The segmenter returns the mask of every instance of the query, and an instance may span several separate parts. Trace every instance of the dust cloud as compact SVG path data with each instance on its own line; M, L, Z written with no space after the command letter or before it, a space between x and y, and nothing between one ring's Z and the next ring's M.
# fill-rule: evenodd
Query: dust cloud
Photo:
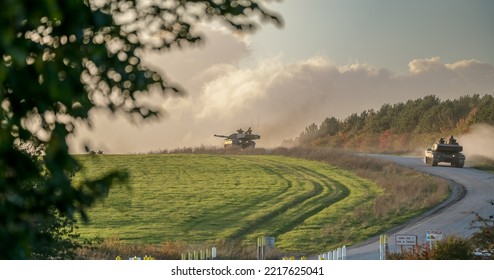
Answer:
M463 147L463 152L467 158L467 162L469 158L478 160L482 158L487 158L494 161L494 126L489 125L485 124L478 124L473 126L472 126L469 132L465 134L458 136L458 140Z

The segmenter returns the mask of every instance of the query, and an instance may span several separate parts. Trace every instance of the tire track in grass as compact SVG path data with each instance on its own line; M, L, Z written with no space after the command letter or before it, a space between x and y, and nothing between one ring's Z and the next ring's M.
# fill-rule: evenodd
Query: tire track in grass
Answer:
M232 227L228 227L219 232L217 237L220 239L229 239L244 238L245 234L253 230L258 230L256 224L260 224L264 221L268 222L272 218L279 215L283 215L291 208L303 203L308 200L325 192L323 185L328 185L325 183L317 183L316 180L309 180L301 173L308 173L311 169L306 169L303 171L296 171L296 165L287 165L282 161L271 161L264 157L261 161L242 158L250 166L258 167L267 173L274 175L287 185L275 192L265 196L259 196L255 204L247 204L240 208L233 208L226 212L224 205L209 209L208 212L222 211L221 219L225 224L225 221L232 221ZM196 217L187 225L187 231L205 228L208 223L211 223L211 217L210 213L202 213L203 217ZM282 227L288 228L294 223L284 224L283 222ZM260 188L269 189L269 186L263 186ZM242 161L237 156L236 161ZM246 215L241 214L246 213Z
M261 160L238 156L234 158L236 162L244 162L248 165L259 169L266 173L277 177L280 181L284 182L285 186L279 187L277 191L264 196L258 196L254 204L245 204L242 208L232 207L229 211L225 211L225 205L219 205L208 210L209 213L202 213L202 217L196 217L187 225L187 231L195 230L203 228L209 223L211 223L211 212L221 211L221 219L223 225L227 221L231 221L232 227L227 226L216 236L220 239L226 238L229 239L241 238L245 237L245 227L249 227L279 213L283 213L288 209L311 198L312 197L321 193L322 187L318 185L308 184L310 186L302 187L302 185L309 183L306 179L293 172L293 166L286 165L284 162L274 161L270 161L265 158ZM271 189L265 185L260 187L262 189ZM272 201L276 201L275 205Z
M309 179L310 182L322 190L318 195L317 195L307 199L301 203L287 210L285 214L278 217L269 223L280 225L273 233L273 235L277 236L290 231L302 224L309 218L318 214L323 210L327 208L350 195L349 189L344 185L328 177L321 173L313 172L305 167L299 167L298 169L305 174L311 174L309 175L316 179ZM287 220L286 216L290 217L291 223L283 222Z
M292 187L292 182L283 177L283 175L274 168L270 168L266 169L262 168L263 171L268 169L267 173L277 178L277 185L274 192L270 192L263 196L257 196L254 203L247 203L247 201L254 201L254 199L244 197L238 198L245 202L241 205L228 205L225 208L225 204L217 203L212 202L210 207L190 219L184 227L185 231L192 231L207 227L207 226L216 221L211 217L216 217L221 220L221 224L224 224L230 221L232 226L236 226L239 219L242 219L246 216L242 213L250 212L259 205L268 204L271 199L287 193ZM217 188L225 187L232 188L239 188L243 187L242 184L235 186L222 186L218 187L214 180L210 185L209 191L221 191ZM235 165L243 165L245 160L241 157L237 156L234 159L230 156L221 156L222 158L231 159L235 161ZM233 230L227 225L222 232L219 232L218 237L225 238L229 235L228 232ZM264 165L255 165L248 161L247 163L249 166L258 167ZM264 188L267 186L261 186L258 188Z
M361 216L359 208L371 211L374 199L382 190L375 183L359 178L352 180L348 180L343 176L334 178L341 182L349 189L350 195L343 199L324 209L319 213L309 218L294 229L279 236L277 244L278 247L292 252L318 253L329 249L343 246L350 243L362 233L366 231L379 231L378 226L370 227L366 226L367 215Z
M229 236L231 238L238 238L243 236L266 235L272 235L276 236L289 231L301 224L308 218L318 213L332 204L344 198L349 195L349 190L343 185L323 174L299 165L283 162L282 169L289 169L281 175L288 180L300 182L297 184L293 184L295 188L305 184L310 191L298 196L294 199L270 209L263 214L258 214L254 217L247 217L244 225ZM259 165L265 168L268 166L279 165L281 161L271 159L264 159L263 163Z
M290 207L295 204L300 203L317 194L318 190L310 187L303 187L303 182L297 178L294 177L291 168L283 163L276 163L268 162L264 158L260 164L258 160L253 161L247 159L250 163L248 164L257 166L264 170L268 170L268 172L277 174L282 180L289 182L289 188L284 192L279 193L279 195L267 197L267 199L250 207L256 207L256 212L244 217L239 227L228 233L225 237L228 238L244 238L246 233L256 229L259 223L264 220L268 220L277 215L284 212Z

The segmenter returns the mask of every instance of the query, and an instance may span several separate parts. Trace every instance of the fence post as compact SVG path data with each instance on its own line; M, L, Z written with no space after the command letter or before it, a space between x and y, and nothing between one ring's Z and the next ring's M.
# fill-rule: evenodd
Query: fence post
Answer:
M386 260L387 249L388 241L387 235L384 234L380 236L380 260Z

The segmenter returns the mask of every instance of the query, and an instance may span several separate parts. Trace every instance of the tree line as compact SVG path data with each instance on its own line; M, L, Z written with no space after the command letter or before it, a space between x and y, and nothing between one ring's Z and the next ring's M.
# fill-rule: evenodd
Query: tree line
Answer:
M434 95L428 95L422 98L391 104L385 104L377 111L373 109L364 110L360 114L354 113L342 120L332 117L328 117L319 125L313 123L305 128L295 140L299 145L323 146L364 151L395 152L407 152L413 150L418 145L423 145L446 135L455 135L467 132L472 125L481 123L494 125L494 94L481 95L475 94L463 96L452 100L442 100Z

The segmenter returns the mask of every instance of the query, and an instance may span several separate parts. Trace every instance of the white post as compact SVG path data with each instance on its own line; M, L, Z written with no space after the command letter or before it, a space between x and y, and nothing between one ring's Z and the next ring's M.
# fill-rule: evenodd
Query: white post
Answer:
M379 245L380 253L380 260L386 260L387 246L387 235L381 235L380 238L380 247Z
M383 235L380 235L380 242L379 246L380 250L380 260L384 260L384 248Z
M212 261L213 260L216 258L216 252L217 254L216 250L216 247L212 247L211 254Z

